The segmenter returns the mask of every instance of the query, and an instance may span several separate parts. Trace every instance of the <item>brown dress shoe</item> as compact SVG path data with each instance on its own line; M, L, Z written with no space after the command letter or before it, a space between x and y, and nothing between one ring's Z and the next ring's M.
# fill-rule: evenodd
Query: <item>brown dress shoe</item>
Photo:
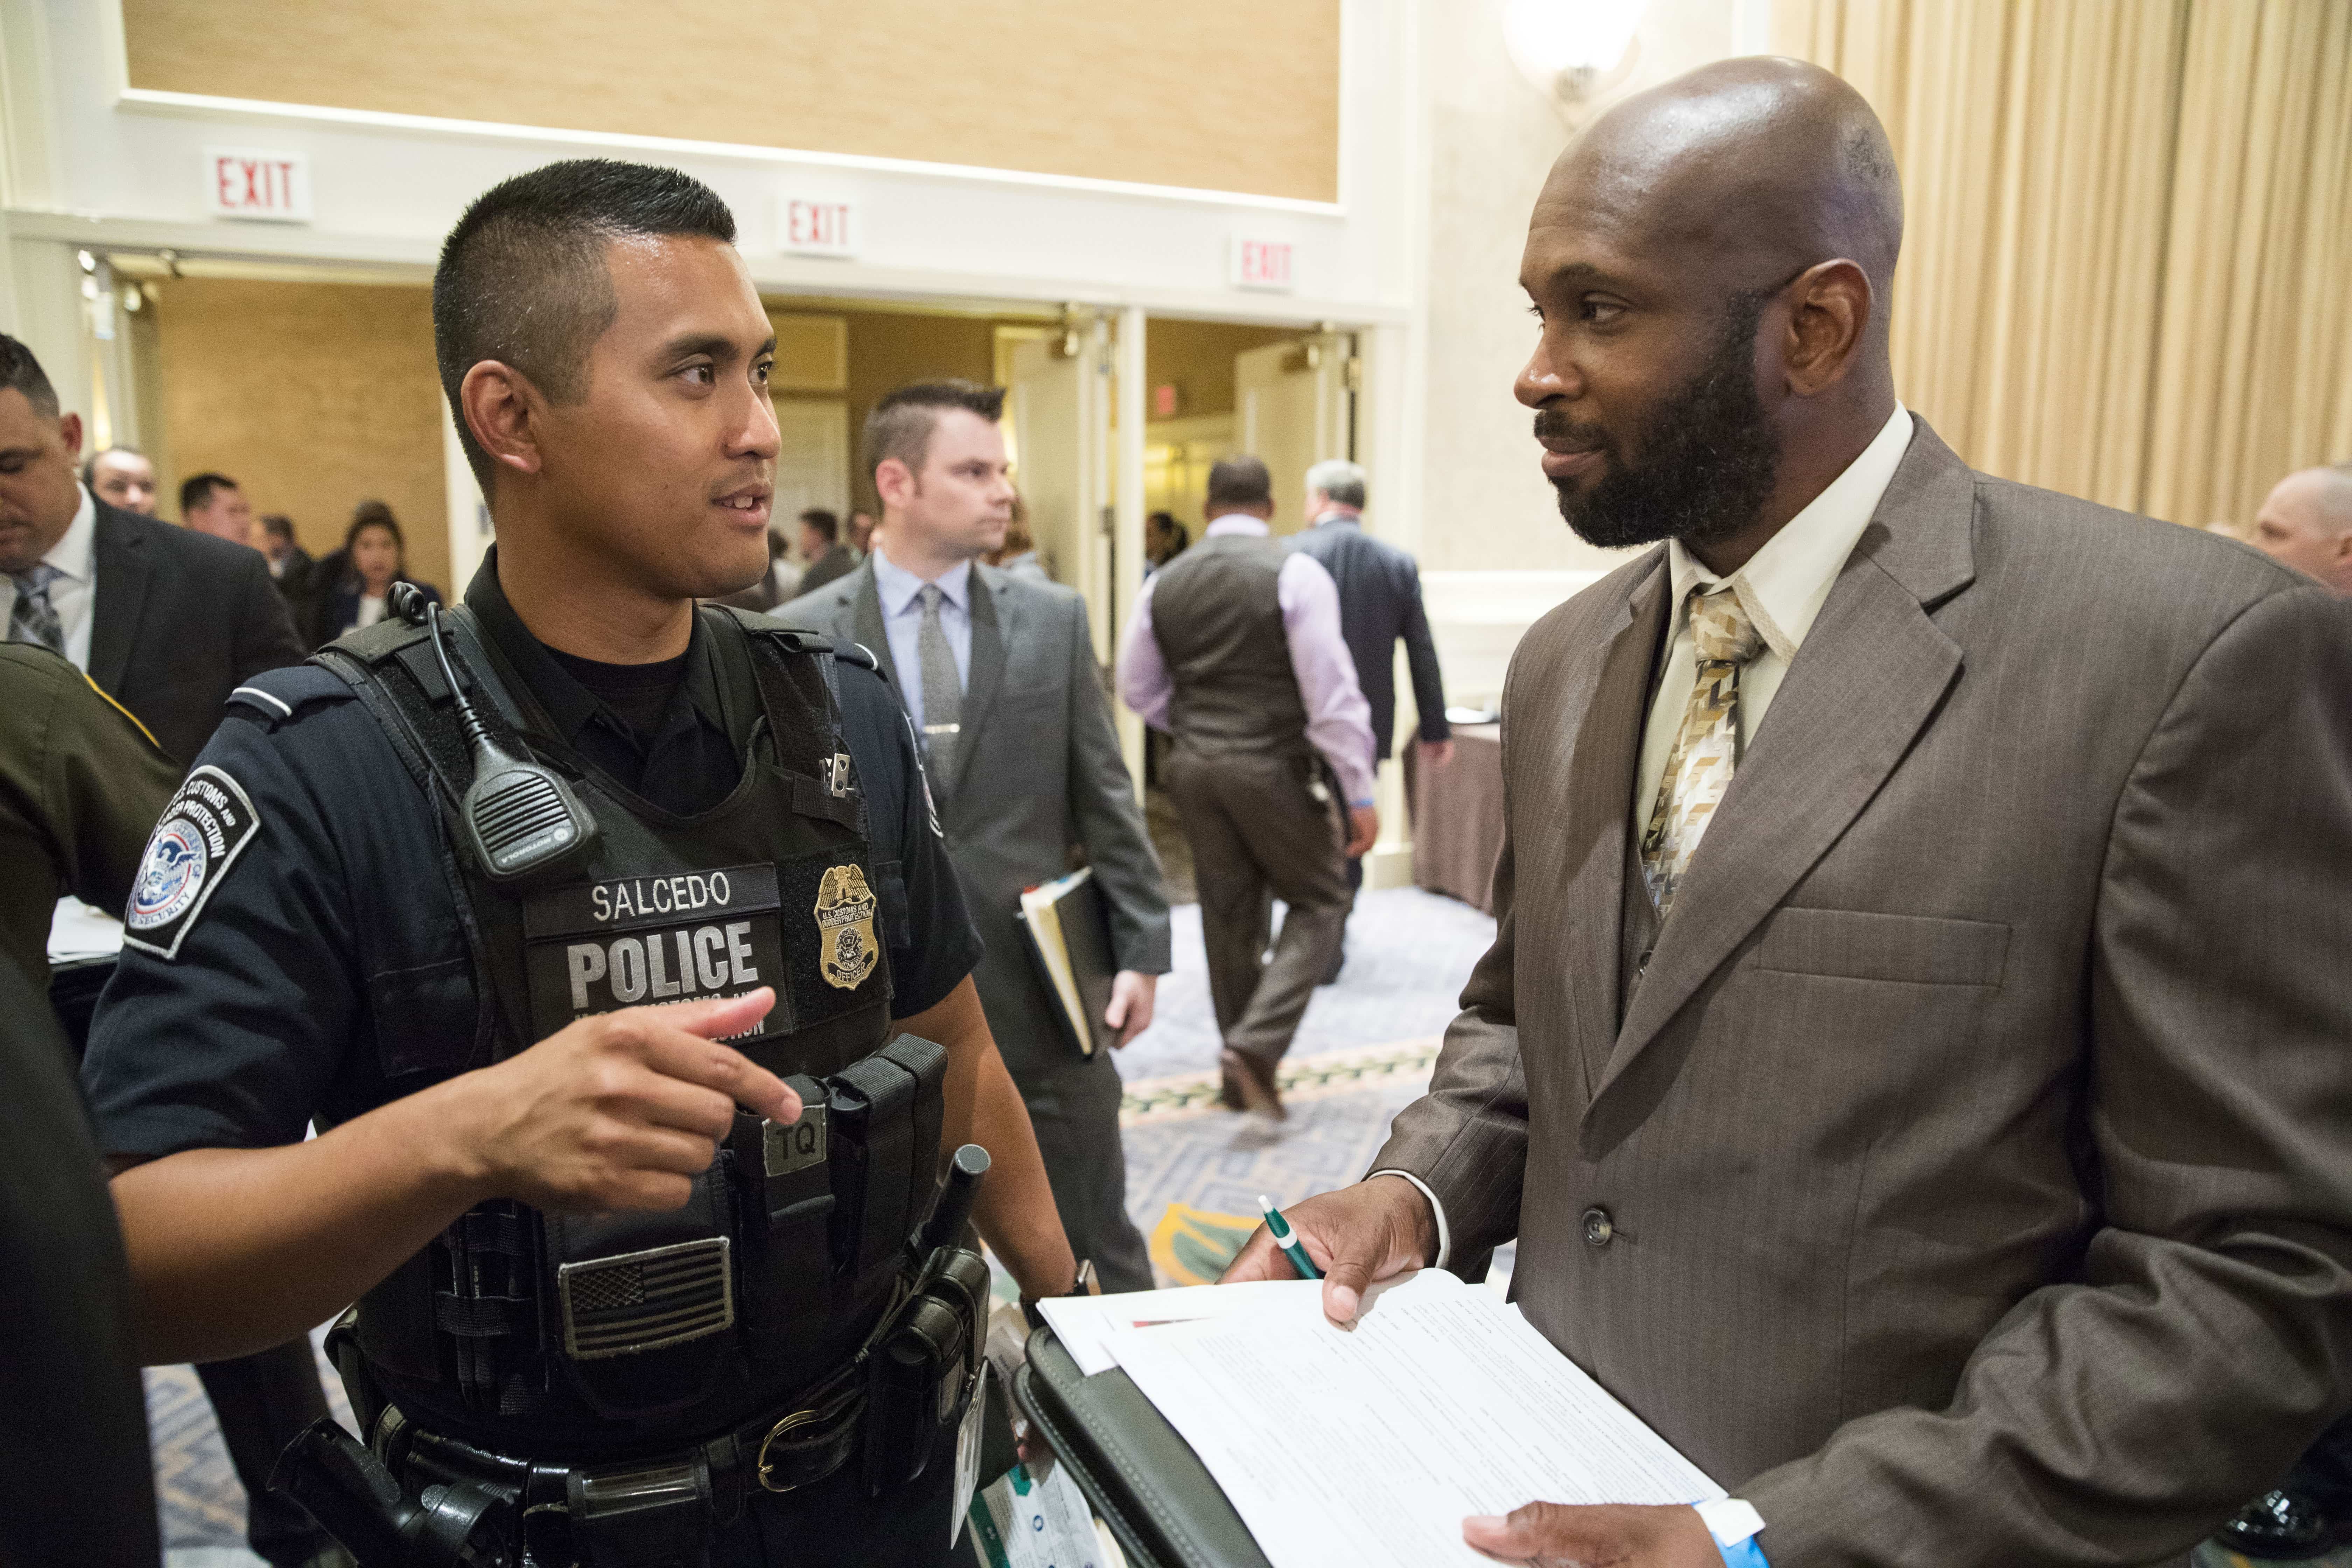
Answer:
M1228 1048L1221 1053L1221 1065L1227 1081L1238 1088L1247 1110L1266 1115L1276 1121L1286 1120L1286 1113L1278 1092L1273 1069L1235 1050Z

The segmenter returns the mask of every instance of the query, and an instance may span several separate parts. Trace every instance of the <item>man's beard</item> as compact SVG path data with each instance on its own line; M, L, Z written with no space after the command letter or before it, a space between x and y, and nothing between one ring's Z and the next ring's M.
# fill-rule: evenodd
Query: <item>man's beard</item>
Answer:
M1775 485L1780 447L1755 387L1755 338L1767 294L1736 297L1706 363L1696 374L1667 397L1637 434L1633 462L1619 461L1613 450L1605 475L1588 491L1580 493L1570 482L1556 481L1561 515L1575 534L1589 543L1608 548L1646 544L1671 538L1697 545L1727 538L1754 521ZM1547 408L1535 415L1537 437L1601 438L1598 429L1573 425L1563 413Z

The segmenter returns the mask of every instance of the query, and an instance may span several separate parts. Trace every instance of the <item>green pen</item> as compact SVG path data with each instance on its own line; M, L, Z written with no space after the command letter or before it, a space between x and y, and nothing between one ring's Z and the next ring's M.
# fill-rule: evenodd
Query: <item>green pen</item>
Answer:
M1320 1279L1323 1274L1313 1263L1295 1233L1268 1196L1260 1194L1262 1211L1271 1237L1293 1264L1302 1279Z

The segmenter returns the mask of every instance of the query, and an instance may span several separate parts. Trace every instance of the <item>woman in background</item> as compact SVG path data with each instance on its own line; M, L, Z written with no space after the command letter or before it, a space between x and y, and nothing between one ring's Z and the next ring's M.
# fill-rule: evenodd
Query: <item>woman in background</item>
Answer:
M404 575L404 541L399 524L387 503L367 500L356 507L342 552L343 571L320 603L315 640L321 645L350 631L373 626L389 615L388 592L394 583L413 582L436 605L442 601L436 589Z
M1052 581L1051 575L1043 563L1029 528L1027 510L1024 500L1016 493L1003 542L1000 547L982 558L1013 577L1041 582Z

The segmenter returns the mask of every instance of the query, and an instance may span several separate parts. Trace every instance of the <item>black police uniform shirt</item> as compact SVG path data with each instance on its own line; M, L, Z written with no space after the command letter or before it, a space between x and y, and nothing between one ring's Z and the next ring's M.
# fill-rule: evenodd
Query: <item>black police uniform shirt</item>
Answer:
M129 943L94 1022L83 1077L102 1149L111 1155L155 1158L194 1147L271 1147L300 1140L311 1120L332 1124L488 1059L489 1033L448 871L450 855L436 815L366 709L331 670L306 665L257 679L259 690L237 698L183 789L206 791L216 835L191 834L195 904L170 923L171 954ZM734 787L741 760L727 737L712 653L699 618L671 691L647 701L643 671L563 658L530 636L498 589L493 555L468 589L466 602L576 751L668 810L705 810ZM870 851L898 1017L940 1003L974 967L982 951L933 817L904 710L883 676L843 659L838 667L845 735L869 812ZM633 722L592 688L607 687Z

